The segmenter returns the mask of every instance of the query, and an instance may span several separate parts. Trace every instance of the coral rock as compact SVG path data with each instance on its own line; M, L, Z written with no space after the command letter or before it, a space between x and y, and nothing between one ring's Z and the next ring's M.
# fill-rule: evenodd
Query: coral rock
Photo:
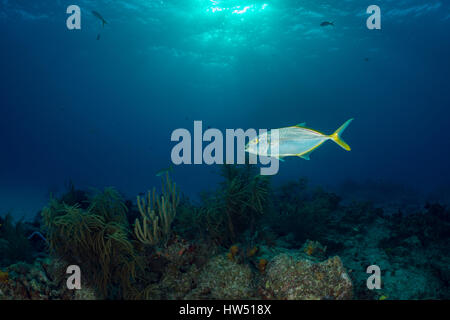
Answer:
M65 283L66 275L62 263L51 259L38 259L32 264L20 263L14 264L6 268L8 275L8 282L0 282L0 300L49 300L96 299L92 290L83 288L82 290L68 290Z
M189 295L188 299L202 299L206 298L213 299L247 299L251 297L254 291L253 280L253 276L250 267L244 264L238 264L235 262L228 259L221 255L210 260L201 273L199 279L198 287Z
M309 260L296 257L292 257L285 254L280 254L273 259L267 266L263 289L265 298L278 299L299 300L342 299L351 299L353 296L353 290L352 283L344 267L340 258L336 256L320 263L315 263Z

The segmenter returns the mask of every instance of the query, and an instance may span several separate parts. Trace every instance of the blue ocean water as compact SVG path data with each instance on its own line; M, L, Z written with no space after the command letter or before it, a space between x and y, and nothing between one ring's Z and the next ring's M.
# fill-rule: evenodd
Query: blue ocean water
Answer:
M450 123L450 61L450 4L445 1L406 0L402 1L351 1L194 0L152 1L148 0L112 1L66 0L50 1L0 0L0 42L1 106L0 209L21 216L33 216L47 201L50 193L64 192L64 185L71 181L79 188L114 186L129 198L160 183L155 173L171 164L171 133L179 127L193 131L193 120L202 120L204 128L278 128L306 122L308 127L331 133L350 117L355 119L343 136L353 150L348 153L329 141L313 153L310 161L290 157L280 164L280 172L272 179L275 183L306 176L314 183L334 186L346 181L385 180L415 188L425 193L448 187L450 172L450 151L447 134ZM194 198L200 191L216 188L218 165L181 165L174 168L173 176L183 192ZM373 3L381 7L381 30L368 30L366 8ZM66 25L68 5L78 5L81 9L81 30L68 30ZM92 13L98 11L109 22L104 26ZM333 21L335 26L319 26L324 21Z

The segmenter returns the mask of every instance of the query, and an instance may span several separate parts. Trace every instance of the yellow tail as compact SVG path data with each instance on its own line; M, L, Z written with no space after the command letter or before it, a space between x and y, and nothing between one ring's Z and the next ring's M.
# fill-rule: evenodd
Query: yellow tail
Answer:
M343 140L341 139L341 135L343 132L347 127L353 120L353 118L348 120L345 123L337 129L334 133L330 135L330 138L335 142L341 147L346 150L349 151L351 150L350 146Z

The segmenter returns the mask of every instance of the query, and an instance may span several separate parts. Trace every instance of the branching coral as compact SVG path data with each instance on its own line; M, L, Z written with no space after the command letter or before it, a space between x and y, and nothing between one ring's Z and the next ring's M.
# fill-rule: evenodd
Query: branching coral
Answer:
M145 197L137 197L137 205L142 218L142 223L136 218L134 231L137 239L146 245L157 246L161 245L165 246L170 236L172 222L176 214L176 209L179 203L179 194L176 188L176 184L171 182L168 173L162 181L162 195L157 194L154 187L152 191L148 191Z

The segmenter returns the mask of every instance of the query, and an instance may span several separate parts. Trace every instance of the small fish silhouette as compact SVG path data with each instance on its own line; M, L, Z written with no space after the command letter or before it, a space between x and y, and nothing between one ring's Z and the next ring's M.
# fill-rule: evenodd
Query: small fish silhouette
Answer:
M108 22L103 18L101 14L96 11L92 11L92 14L96 17L101 20L103 28L106 25L104 24L108 24Z
M331 22L325 21L321 23L320 26L324 27L327 26L334 26L334 22Z

